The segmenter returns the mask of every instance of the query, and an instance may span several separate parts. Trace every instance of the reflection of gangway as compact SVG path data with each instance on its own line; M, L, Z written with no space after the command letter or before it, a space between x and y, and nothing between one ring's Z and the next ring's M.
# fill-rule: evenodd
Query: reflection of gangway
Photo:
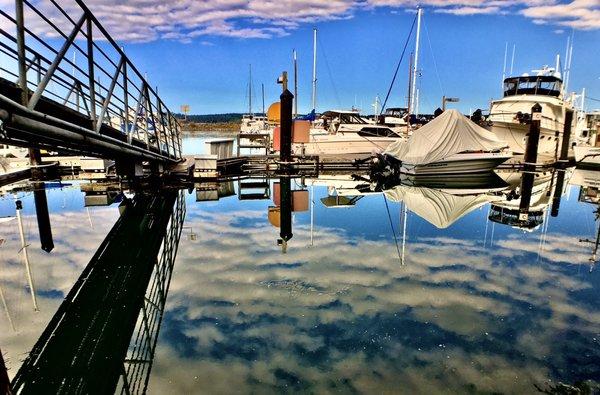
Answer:
M133 200L123 203L123 212L63 302L18 372L12 383L14 392L25 393L113 393L120 382L123 393L143 392L146 388L176 252L184 217L183 196L171 191L152 194L137 193Z

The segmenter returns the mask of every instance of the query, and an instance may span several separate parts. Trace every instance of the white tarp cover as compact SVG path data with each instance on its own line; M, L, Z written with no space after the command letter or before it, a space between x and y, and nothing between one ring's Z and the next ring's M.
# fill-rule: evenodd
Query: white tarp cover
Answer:
M484 194L472 195L454 195L449 193L434 189L422 187L415 187L400 185L384 192L387 199L396 202L404 202L408 210L413 212L433 225L441 229L446 228L463 216L481 206L492 201L501 199L498 197Z
M492 133L476 124L456 110L451 109L445 111L436 118L413 132L408 141L399 140L393 143L386 149L385 153L407 164L422 165L436 162L455 154L466 151L492 151L501 149L507 146L506 142L501 141Z

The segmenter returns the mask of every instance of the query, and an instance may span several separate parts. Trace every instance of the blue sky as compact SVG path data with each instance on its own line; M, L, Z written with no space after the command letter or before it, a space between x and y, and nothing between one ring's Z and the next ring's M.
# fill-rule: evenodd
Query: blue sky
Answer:
M413 19L416 2L412 0L217 0L207 1L181 0L174 2L154 0L89 0L85 2L126 51L141 71L147 72L150 83L159 87L162 97L172 110L178 111L181 104L190 104L192 113L199 114L246 111L247 107L248 66L252 63L255 110L260 110L260 85L265 84L266 105L278 99L280 87L274 82L282 70L292 71L292 49L297 49L299 58L299 110L309 112L312 65L312 27L319 30L317 111L355 106L370 114L375 95L385 96ZM573 65L569 90L579 92L585 87L590 97L600 98L600 72L598 68L600 45L600 0L421 0L425 12L422 32L420 66L420 108L422 112L431 112L440 105L442 95L461 97L456 107L465 112L477 108L488 108L490 98L499 98L505 43L509 42L509 64L512 45L516 43L515 73L529 72L546 64L553 65L557 52L564 56L568 35L574 34ZM402 64L396 85L388 102L388 106L404 106L406 101L408 66L408 55ZM600 102L588 101L589 108L600 108ZM409 44L409 52L414 49L414 37Z

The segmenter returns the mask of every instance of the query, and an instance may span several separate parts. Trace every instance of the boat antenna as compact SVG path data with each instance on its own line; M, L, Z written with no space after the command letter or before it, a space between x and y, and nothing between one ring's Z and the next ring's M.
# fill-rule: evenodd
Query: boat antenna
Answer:
M512 54L511 61L510 74L512 77L513 73L514 65L515 56L516 44L513 44Z
M317 29L313 27L313 60L312 83L312 108L314 112L316 109L316 99L317 79L317 74L316 76L317 70Z
M395 82L400 66L402 63L405 53L407 47L414 28L416 22L417 16L415 16L408 35L404 44L403 50L402 51L401 56L397 64L394 74L383 103L379 115L383 114L388 100Z
M264 87L264 83L261 83L262 99L262 112L264 116L265 114L265 100Z
M250 63L249 68L249 92L248 90L249 96L249 115L252 115L252 68Z
M417 12L417 28L415 46L415 55L413 67L413 82L411 94L412 98L411 101L413 108L408 110L411 110L411 112L416 114L416 110L418 106L416 94L417 78L418 70L419 50L420 38L420 34L422 14L423 11L421 7L418 7Z
M383 192L382 195L383 196L387 212L388 218L393 235L398 256L399 259L401 264L403 264L403 261L398 243L398 240L396 234L391 217L389 207L386 196L385 197L385 192Z

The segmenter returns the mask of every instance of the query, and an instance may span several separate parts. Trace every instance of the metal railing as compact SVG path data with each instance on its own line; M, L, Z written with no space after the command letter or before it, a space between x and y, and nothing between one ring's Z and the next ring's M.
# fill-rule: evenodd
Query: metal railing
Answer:
M16 0L14 14L0 9L0 55L3 59L0 65L0 77L21 87L20 105L32 112L36 111L43 112L41 101L47 100L80 114L87 122L83 123L84 127L93 133L110 136L138 150L144 149L167 159L177 160L181 158L180 126L174 116L144 77L81 0L69 0L65 1L45 0L38 2L27 0ZM1 93L0 98L5 103L12 99ZM82 127L82 121L72 122ZM9 31L12 24L14 31Z

